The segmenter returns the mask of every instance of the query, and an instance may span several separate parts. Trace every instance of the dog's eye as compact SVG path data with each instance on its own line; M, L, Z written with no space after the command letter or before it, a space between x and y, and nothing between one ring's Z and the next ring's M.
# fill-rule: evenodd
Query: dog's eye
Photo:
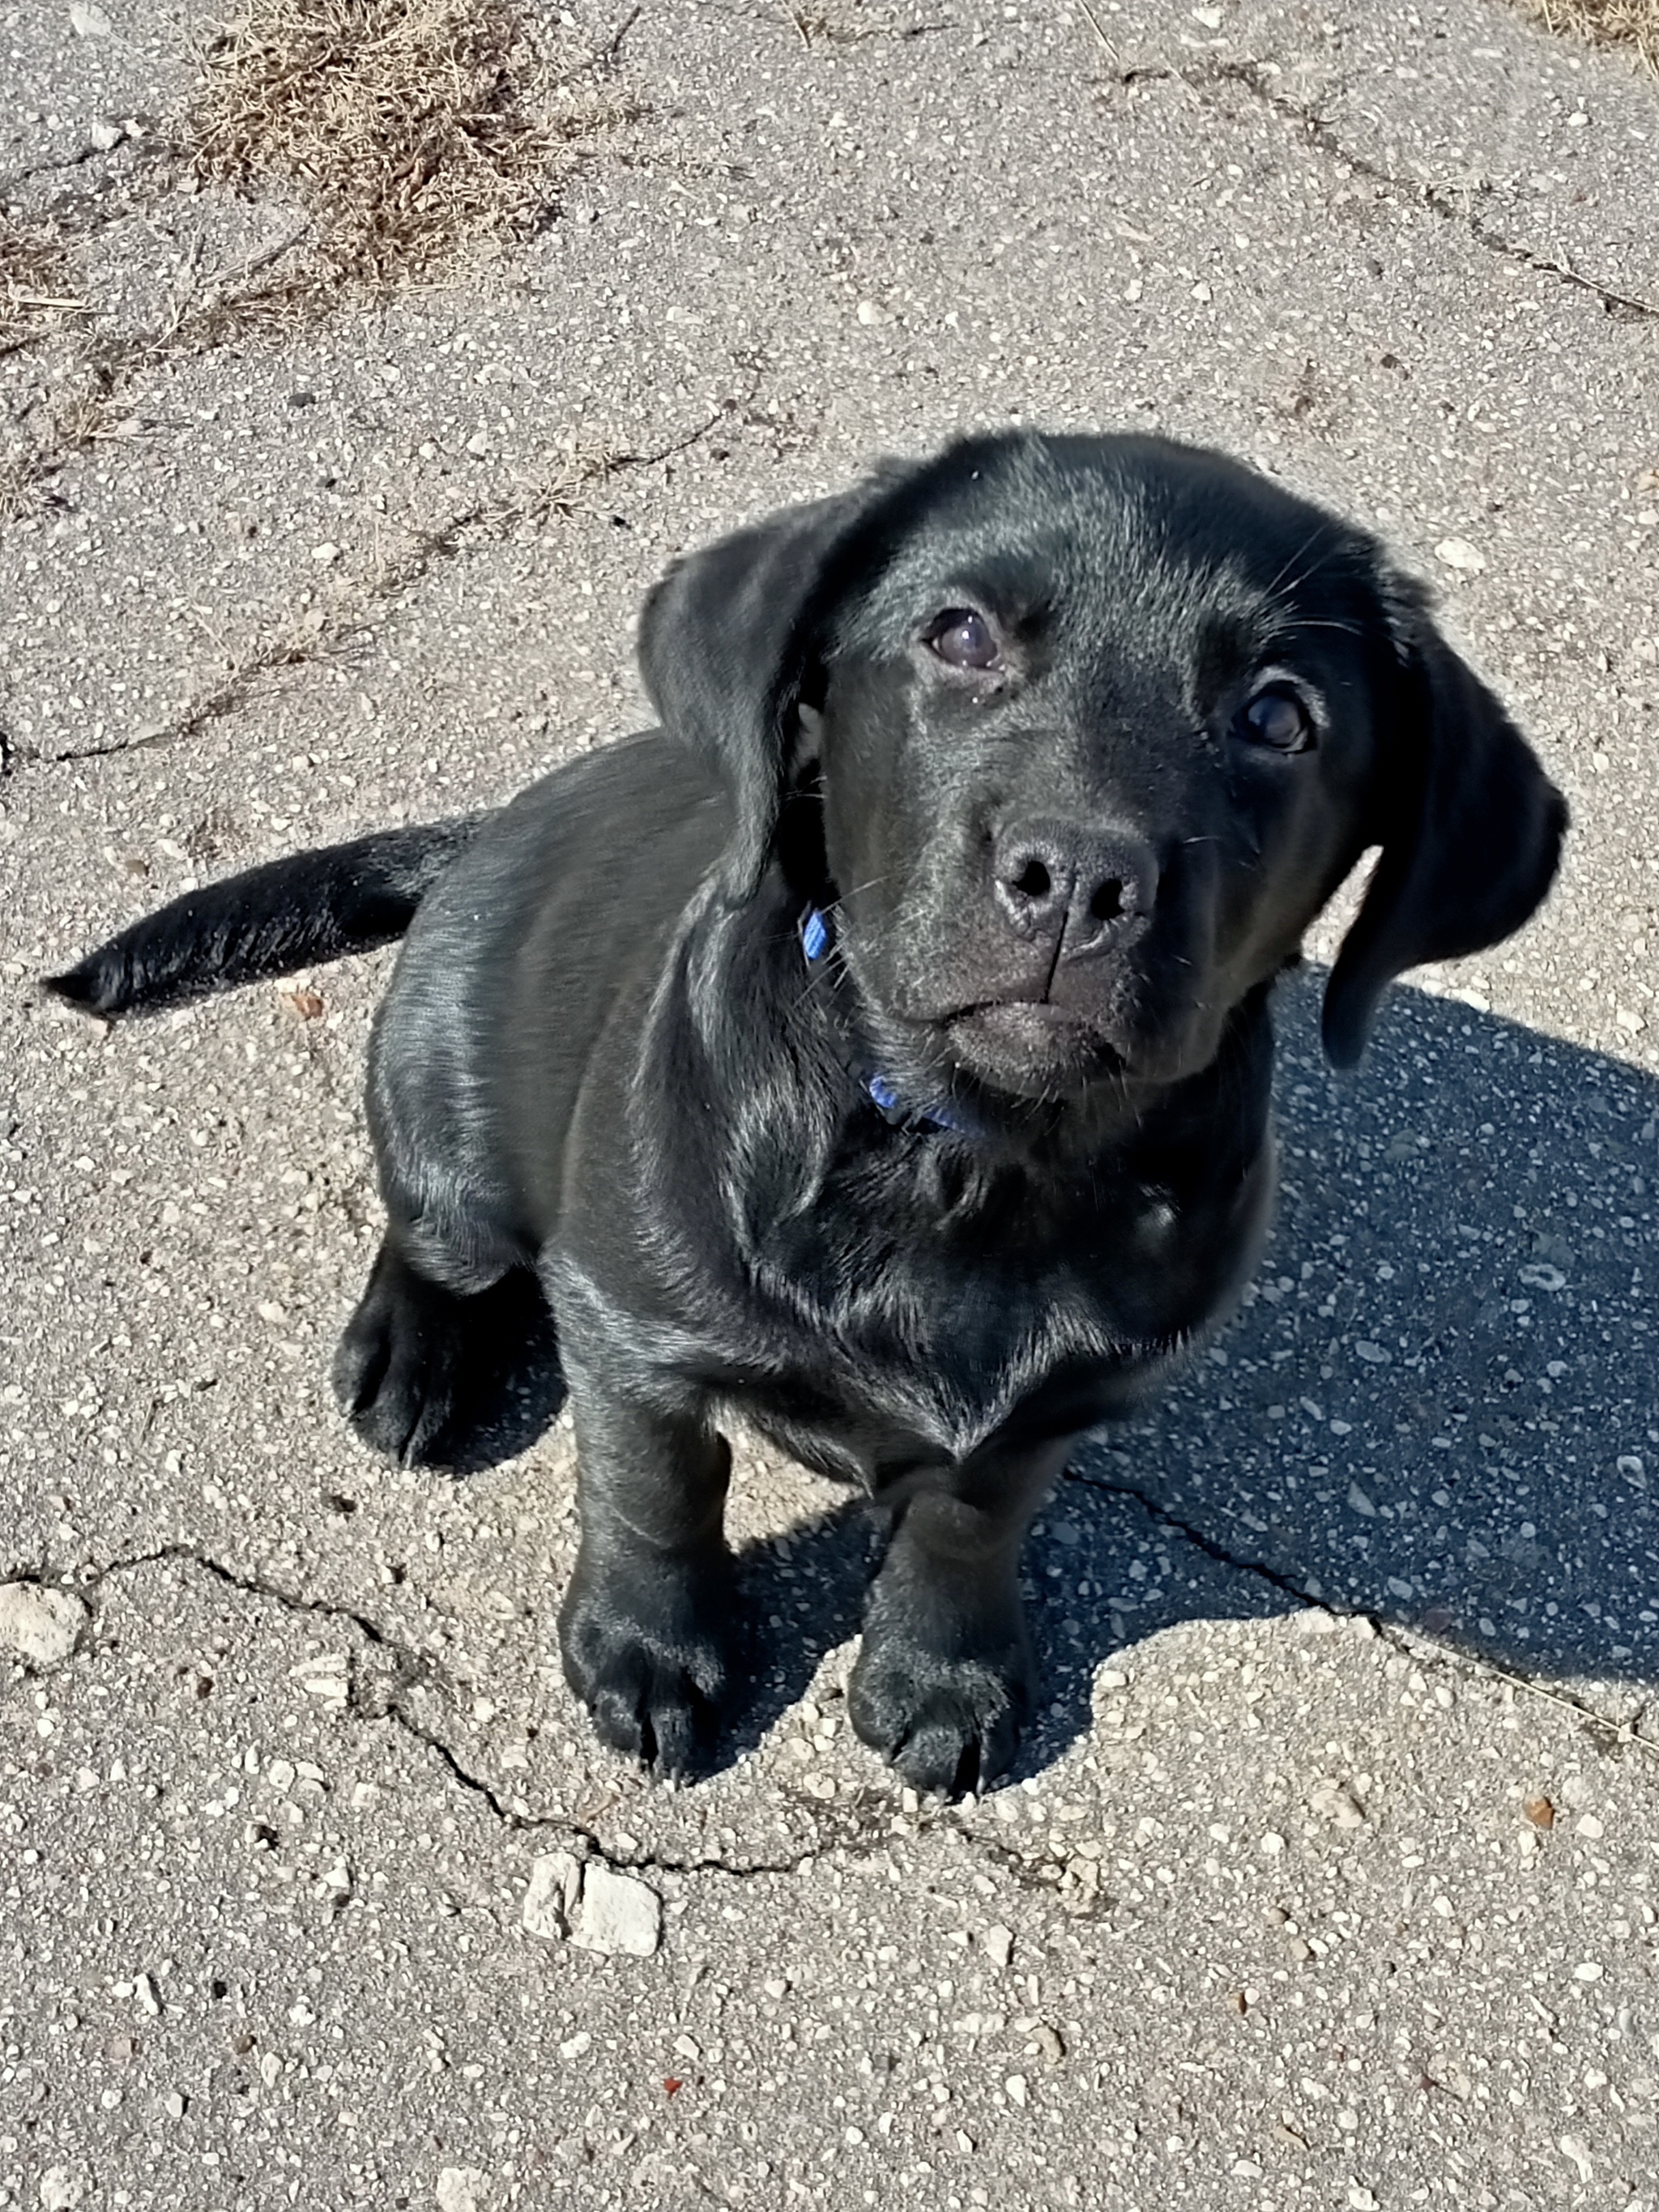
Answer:
M969 610L951 609L939 618L927 641L936 655L951 666L980 671L993 669L1000 660L999 647L988 624L980 614Z
M1313 726L1305 706L1295 694L1280 687L1262 690L1245 706L1237 726L1237 734L1246 741L1286 755L1309 749L1314 739Z

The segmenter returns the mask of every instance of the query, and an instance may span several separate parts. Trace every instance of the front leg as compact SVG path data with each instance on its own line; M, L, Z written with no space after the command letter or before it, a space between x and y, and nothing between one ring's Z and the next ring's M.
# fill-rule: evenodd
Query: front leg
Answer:
M984 1786L1011 1765L1034 1699L1035 1673L1018 1585L1018 1558L1029 1522L1066 1462L1073 1438L1019 1449L991 1448L952 1468L927 1474L902 1506L887 1553L870 1592L861 1649L848 1689L854 1729L915 1787L955 1795Z
M730 1469L730 1449L710 1425L703 1401L650 1406L572 1376L572 1397L578 1449L579 1554L560 1616L560 1637L566 1680L589 1709L600 1738L667 1775L693 1772L704 1760L727 1685L732 1615L732 1566L721 1526Z

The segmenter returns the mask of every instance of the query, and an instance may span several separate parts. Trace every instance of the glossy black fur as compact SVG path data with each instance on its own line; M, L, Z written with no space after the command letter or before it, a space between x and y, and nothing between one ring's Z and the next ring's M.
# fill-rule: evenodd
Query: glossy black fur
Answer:
M153 1010L392 941L404 934L424 893L489 817L478 817L370 835L346 844L275 861L179 899L100 947L67 973L48 979L55 992L94 1012L107 1015L139 1008Z
M475 1417L476 1390L522 1322L515 1286L535 1270L551 1304L578 1430L582 1543L560 1622L567 1673L606 1740L672 1771L694 1766L733 1684L721 1420L738 1410L807 1462L865 1485L891 1518L849 1694L854 1725L918 1786L970 1787L1006 1767L1033 1692L1017 1573L1025 1526L1080 1435L1141 1400L1232 1304L1259 1255L1273 1203L1268 994L1309 923L1368 844L1382 858L1327 993L1327 1045L1342 1065L1358 1059L1382 991L1407 966L1496 942L1534 910L1554 873L1565 811L1523 741L1372 540L1221 457L1147 440L1016 435L971 441L738 534L685 561L651 594L640 650L663 729L571 763L483 823L347 848L368 880L394 854L414 917L372 1044L368 1104L389 1219L385 1245L336 1363L339 1394L366 1439L407 1459L453 1459ZM256 872L138 924L58 985L108 1012L257 969L222 948L264 942L292 963L343 948L339 914L308 950L302 886L340 861L324 854ZM1246 708L1266 684L1294 689L1314 741L1294 755L1253 743ZM937 639L967 609L997 646L994 669L948 665ZM829 915L832 951L809 971L799 931L811 908ZM895 1120L871 1102L873 1072L904 1102Z

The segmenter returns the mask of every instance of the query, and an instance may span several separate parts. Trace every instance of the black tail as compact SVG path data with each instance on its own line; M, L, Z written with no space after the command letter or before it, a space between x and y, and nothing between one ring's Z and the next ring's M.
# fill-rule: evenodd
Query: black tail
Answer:
M185 895L121 932L64 973L43 979L46 987L74 1003L104 1015L162 1007L384 944L405 933L422 897L489 817L483 813L459 820L375 833L350 842L278 860Z

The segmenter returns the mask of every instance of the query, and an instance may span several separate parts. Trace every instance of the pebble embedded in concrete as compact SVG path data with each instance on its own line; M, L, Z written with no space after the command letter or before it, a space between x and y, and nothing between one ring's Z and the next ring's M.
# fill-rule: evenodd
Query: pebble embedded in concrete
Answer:
M562 1941L568 1934L581 1890L581 1865L573 1854L560 1850L538 1855L533 1861L530 1882L522 1906L522 1923L526 1932L547 1941Z
M0 1584L0 1652L37 1668L59 1665L71 1655L88 1618L85 1605L70 1592L22 1582Z
M662 1909L659 1897L647 1884L598 1862L583 1863L566 1850L538 1855L520 1914L526 1932L547 1941L569 1940L575 1948L607 1955L653 1956L660 1942Z
M643 1882L592 1862L584 1869L580 1915L570 1939L577 1948L605 1954L647 1957L654 1954L660 1941L661 1903L656 1893Z

